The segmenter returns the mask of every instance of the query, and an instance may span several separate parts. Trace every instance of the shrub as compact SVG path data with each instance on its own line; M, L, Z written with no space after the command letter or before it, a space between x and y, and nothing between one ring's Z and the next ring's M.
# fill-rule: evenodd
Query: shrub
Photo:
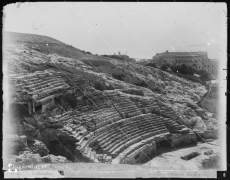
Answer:
M144 66L148 66L156 68L156 64L154 63L149 63Z
M171 65L170 65L166 63L167 64L164 64L159 68L164 71L171 67Z

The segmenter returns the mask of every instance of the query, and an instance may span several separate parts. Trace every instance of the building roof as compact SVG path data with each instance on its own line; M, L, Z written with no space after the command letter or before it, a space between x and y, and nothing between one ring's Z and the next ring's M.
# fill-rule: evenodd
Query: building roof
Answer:
M200 51L198 52L164 52L160 54L171 54L184 55L197 54L207 54L207 52Z
M197 57L203 55L207 55L207 52L204 52L200 51L198 52L165 52L156 54L156 56L166 56L181 57L195 57L193 56Z

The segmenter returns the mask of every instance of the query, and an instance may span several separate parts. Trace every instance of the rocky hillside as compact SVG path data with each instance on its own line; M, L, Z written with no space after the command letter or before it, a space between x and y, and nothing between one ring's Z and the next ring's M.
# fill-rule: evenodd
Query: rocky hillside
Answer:
M217 138L218 127L213 130L212 125L217 121L209 111L200 108L197 104L207 91L203 85L186 80L155 68L90 54L49 37L29 34L11 33L5 33L4 40L3 57L8 71L7 76L10 87L9 91L10 117L5 125L12 128L14 132L5 132L4 139L12 144L9 159L13 158L15 162L24 163L59 162L58 157L62 157L61 162L66 162L70 161L79 162L133 163L133 157L139 155L139 151L154 147L148 144L153 141L157 143L163 137L168 137L171 143L179 144L183 141L177 139L184 136L185 141L191 142L204 138Z

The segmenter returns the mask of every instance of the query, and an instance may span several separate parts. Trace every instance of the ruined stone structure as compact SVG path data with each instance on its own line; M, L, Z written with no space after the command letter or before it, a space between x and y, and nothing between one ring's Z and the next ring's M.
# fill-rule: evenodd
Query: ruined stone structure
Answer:
M13 104L21 103L28 104L28 107L30 115L36 113L45 113L56 104L65 105L65 103L69 104L69 111L61 114L49 117L46 126L50 131L55 127L55 134L60 134L56 136L62 144L66 144L67 149L77 158L72 157L69 153L59 149L53 150L58 147L59 142L45 131L41 132L43 141L51 152L60 154L75 161L102 162L106 162L110 163L114 162L118 159L120 163L127 163L131 164L144 161L154 154L157 150L163 140L172 147L180 145L182 143L196 143L196 137L193 132L180 123L179 116L171 109L154 100L144 100L142 101L138 98L129 98L115 91L95 92L90 95L91 98L97 100L97 105L90 102L86 96L79 94L77 98L73 95L78 92L71 87L71 83L67 84L60 72L48 71L36 72L30 75L11 76L11 82L14 81L15 86L19 88L16 92L24 95L23 103L16 100ZM74 106L68 99L68 94L71 94L70 98L76 98L76 103ZM75 83L80 82L76 79Z
M48 54L28 48L32 45L30 43L23 52L31 50L33 52L20 54L22 50L13 45L7 46L7 61L10 65L9 81L10 87L10 111L20 136L26 136L27 143L36 149L42 148L40 155L52 154L56 156L61 155L74 162L95 162L132 164L145 162L165 148L174 148L184 144L197 144L198 133L202 134L204 128L200 130L199 125L205 126L203 119L207 120L208 118L203 110L194 105L204 95L206 91L202 84L187 80L157 69L136 64L128 64L116 59L108 60L99 59L100 55L88 60L67 58L54 53ZM193 128L197 129L195 134ZM10 66L14 64L18 66Z
M54 98L58 98L65 91L66 93L69 89L68 90L69 85L65 83L62 77L60 72L51 72L47 71L45 72L37 72L31 75L19 74L11 76L11 80L9 81L12 83L16 83L13 85L17 88L15 92L15 93L20 96L15 102L13 102L14 105L19 104L26 104L24 103L25 101L28 105L27 106L29 110L29 114L33 114L38 111L43 112L47 111L48 109L54 105Z

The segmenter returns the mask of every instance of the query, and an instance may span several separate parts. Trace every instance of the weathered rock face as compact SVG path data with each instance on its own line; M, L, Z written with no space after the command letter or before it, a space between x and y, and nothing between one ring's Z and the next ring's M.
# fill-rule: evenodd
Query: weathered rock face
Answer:
M31 150L32 148L33 153L38 153L41 157L44 156L48 155L49 151L45 145L45 144L40 141L36 140L35 141L34 143L29 143L28 145Z
M206 119L208 118L205 112L201 109L195 109L195 111L197 114L197 116L198 114L201 118Z
M200 117L197 117L197 121L193 128L193 130L203 133L207 130L206 124L204 123Z
M42 160L39 154L34 154L29 151L24 151L16 158L16 162L27 165L34 164L34 165L42 163Z
M39 154L33 153L30 151L21 151L18 156L11 156L9 162L14 164L15 165L34 165L46 163L69 163L72 161L67 160L67 158L66 157L50 155L51 154L41 157ZM7 162L6 163L7 165Z
M187 120L188 123L188 126L193 127L195 126L199 118L200 117L193 117Z
M205 97L205 99L204 97L200 103L199 101L199 106L203 108L204 109L205 109L214 114L214 116L218 117L218 115L219 111L218 113L220 103L219 98L219 87L215 86L217 87L211 87L211 89Z
M214 139L218 138L218 134L219 134L218 132L220 128L219 127L218 120L213 118L207 118L209 119L205 121L206 127L207 127L206 131L205 131L203 136L205 137L203 138L210 139Z
M44 163L69 163L70 161L66 159L68 158L60 156L55 156L51 154L50 155L44 156L41 158Z
M44 143L49 150L50 155L51 154L64 156L71 160L74 158L75 144L78 141L74 137L65 132L61 130L55 129L48 128L50 129L46 129L41 132L41 141L44 142Z

